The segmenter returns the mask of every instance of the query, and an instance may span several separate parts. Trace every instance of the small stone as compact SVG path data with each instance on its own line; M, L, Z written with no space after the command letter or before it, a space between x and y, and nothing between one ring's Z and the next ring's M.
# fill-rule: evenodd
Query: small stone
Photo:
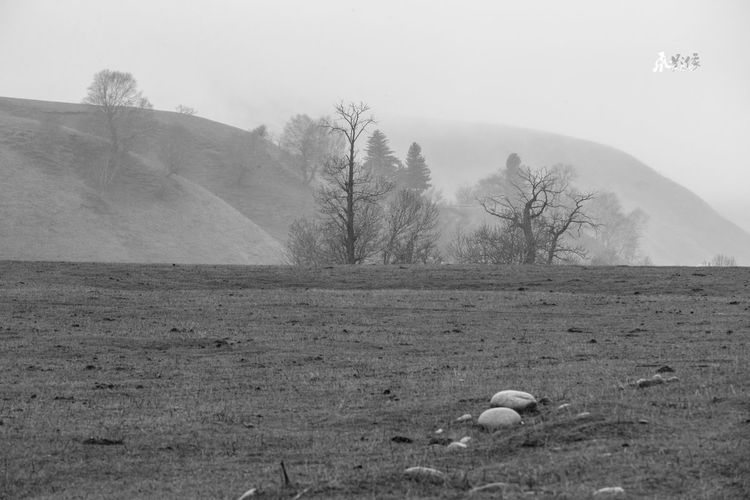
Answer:
M670 383L679 382L679 378L677 376L673 376L668 378L665 380L666 383Z
M637 388L644 388L651 387L657 385L662 384L666 381L658 373L649 379L639 379L636 383Z
M472 415L467 413L457 418L456 421L460 423L470 421L472 420Z
M546 397L541 397L543 398L539 399L538 403L542 405L547 405L551 403L552 402L550 398Z
M460 451L468 448L467 444L464 443L459 441L460 442L452 442L445 448L449 451Z
M446 481L446 475L442 472L433 468L416 466L408 468L404 471L404 476L408 479L423 482L428 482L436 484L440 484Z
M492 407L500 407L509 408L519 412L532 411L536 408L537 402L535 398L530 394L525 392L513 390L505 390L497 393L492 397L490 402Z
M656 373L660 373L658 374L665 373L672 373L676 371L668 365L664 365L656 370Z
M514 426L521 423L521 417L515 410L508 408L500 407L502 408L492 408L485 411L478 418L477 423L481 426L490 431L494 431L503 428Z
M585 418L589 417L591 414L590 412L582 412L578 414L574 417L578 419Z
M611 496L624 495L625 491L622 487L616 486L618 487L607 487L597 490L593 493L595 497L599 495L606 496Z
M646 419L639 419L638 422L640 424L647 424L650 422Z
M465 444L467 444L473 439L469 436L463 436L459 441L459 442Z
M435 431L435 434L441 434L445 431L441 428L440 428Z
M570 408L571 404L569 403L564 403L557 407L557 411L559 411Z

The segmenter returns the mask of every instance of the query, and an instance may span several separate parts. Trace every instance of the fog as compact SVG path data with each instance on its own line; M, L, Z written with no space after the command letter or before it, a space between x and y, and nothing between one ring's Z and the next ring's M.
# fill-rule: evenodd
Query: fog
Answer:
M731 220L750 231L749 171L750 145L750 68L746 53L750 44L750 4L743 1L514 2L404 1L359 2L343 1L212 1L2 0L0 6L0 96L79 103L94 73L105 68L131 72L157 109L171 110L180 103L195 108L200 116L248 129L264 123L277 132L292 113L327 114L338 100L366 101L381 120L400 115L507 124L555 132L605 143L620 148L700 195ZM660 51L669 56L699 54L701 64L693 71L652 71ZM449 194L455 186L435 178L435 183Z

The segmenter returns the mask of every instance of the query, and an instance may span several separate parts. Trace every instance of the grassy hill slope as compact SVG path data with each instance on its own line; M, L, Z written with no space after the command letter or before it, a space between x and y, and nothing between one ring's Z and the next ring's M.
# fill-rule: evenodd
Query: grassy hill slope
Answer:
M739 264L750 265L750 235L720 215L698 196L676 183L662 176L635 158L614 148L584 140L532 130L498 125L415 119L384 120L383 127L398 152L404 150L412 140L419 142L436 179L442 179L456 186L467 185L504 167L505 160L510 153L518 153L526 164L536 167L561 163L573 165L578 173L577 183L581 188L615 192L626 209L642 208L650 217L642 243L643 250L656 264L697 265L718 253L734 256Z
M76 125L90 122L89 112L84 106L39 103L29 106L15 100L0 99L0 206L3 216L0 220L0 257L8 259L142 262L267 264L280 262L281 245L260 227L224 201L201 186L180 175L166 176L147 159L133 154L119 172L113 184L104 190L97 189L92 171L105 154L107 144L104 139L76 129Z

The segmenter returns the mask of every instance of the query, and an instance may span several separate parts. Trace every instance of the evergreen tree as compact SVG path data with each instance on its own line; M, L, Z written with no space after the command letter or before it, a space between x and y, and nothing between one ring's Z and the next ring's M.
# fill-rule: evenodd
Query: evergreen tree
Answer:
M409 148L406 159L406 166L401 184L404 188L413 189L422 192L426 190L430 187L430 170L426 163L425 159L422 155L421 146L414 141Z
M366 149L366 157L364 163L364 167L372 172L374 176L382 177L391 181L395 180L399 171L402 167L401 161L394 155L388 144L389 141L383 132L379 130L375 130L370 137Z

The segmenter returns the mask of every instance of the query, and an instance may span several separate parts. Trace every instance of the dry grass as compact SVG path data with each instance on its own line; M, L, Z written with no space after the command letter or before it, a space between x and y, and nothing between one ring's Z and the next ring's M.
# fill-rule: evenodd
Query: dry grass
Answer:
M750 494L750 318L750 269L627 268L492 268L440 267L295 269L291 268L104 265L0 262L0 498L236 498L253 486L265 498L381 498L464 498L471 487L499 481L509 483L502 498L588 498L598 487L623 486L629 498L747 498ZM496 390L517 388L551 400L515 430L493 434L453 421L467 411L477 417ZM626 383L653 374L662 364L674 368L681 381L641 390ZM444 485L405 480L403 469L419 465L435 467L449 475ZM440 427L449 438L472 437L468 450L452 453L430 441ZM284 488L279 463L284 460L293 484ZM498 498L496 493L477 493L471 498ZM412 443L392 441L395 436L409 437Z

